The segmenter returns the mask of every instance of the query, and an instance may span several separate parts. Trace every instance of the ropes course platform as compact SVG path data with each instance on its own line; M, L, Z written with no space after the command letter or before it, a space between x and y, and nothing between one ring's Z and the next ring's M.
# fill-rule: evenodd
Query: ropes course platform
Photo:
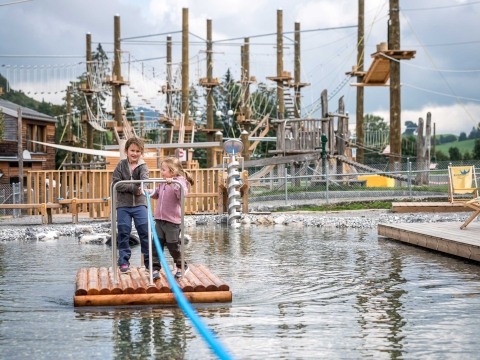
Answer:
M480 229L480 222L472 222L466 229L460 230L461 222L445 222L443 223L414 223L392 224L378 224L378 235L408 243L417 246L476 261L480 261L480 240L478 236Z
M74 307L91 306L151 305L158 304L176 304L177 302L165 274L161 271L161 277L149 286L150 279L149 274L144 268L131 267L130 274L120 274L117 267L117 283L114 282L112 268L103 267L99 268L79 268L76 277L76 286L74 300ZM176 279L178 285L187 299L191 303L223 303L232 301L232 293L228 285L204 265L187 264L190 270L183 279Z

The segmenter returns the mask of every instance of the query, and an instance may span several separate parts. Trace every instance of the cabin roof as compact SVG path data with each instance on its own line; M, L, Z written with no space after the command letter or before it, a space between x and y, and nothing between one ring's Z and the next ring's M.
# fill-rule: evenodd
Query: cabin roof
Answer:
M56 123L57 121L55 118L45 114L36 111L16 104L12 102L6 100L0 99L0 108L4 113L17 118L18 116L17 109L20 107L22 110L22 118L37 120Z

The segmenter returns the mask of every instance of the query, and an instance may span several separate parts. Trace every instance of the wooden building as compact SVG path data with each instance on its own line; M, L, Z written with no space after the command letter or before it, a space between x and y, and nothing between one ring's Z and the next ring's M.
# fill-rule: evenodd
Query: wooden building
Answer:
M55 170L55 149L51 147L41 145L30 142L29 140L34 140L49 143L55 143L55 128L57 121L55 118L5 100L0 100L0 108L4 115L4 137L0 141L0 183L6 184L19 182L18 165L18 108L20 107L22 111L22 132L21 137L23 153L23 157L24 179L27 171L34 170Z

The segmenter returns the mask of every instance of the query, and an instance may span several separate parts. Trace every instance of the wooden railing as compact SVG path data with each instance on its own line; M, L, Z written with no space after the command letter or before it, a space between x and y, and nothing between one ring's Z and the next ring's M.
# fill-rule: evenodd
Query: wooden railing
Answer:
M49 203L56 203L58 198L96 199L111 197L110 190L110 185L112 181L113 170L64 170L60 171L28 171L26 190L28 204ZM218 206L218 195L219 173L222 169L192 169L188 171L196 182L189 189L189 194L185 201L185 214L208 213L216 213ZM91 218L109 218L110 205L100 204L83 204L79 207L81 212L89 212ZM149 170L150 178L161 178L160 169ZM61 209L55 209L53 214L67 213L69 209L65 208ZM28 210L29 215L36 214L36 209ZM155 200L152 200L152 207L155 207Z

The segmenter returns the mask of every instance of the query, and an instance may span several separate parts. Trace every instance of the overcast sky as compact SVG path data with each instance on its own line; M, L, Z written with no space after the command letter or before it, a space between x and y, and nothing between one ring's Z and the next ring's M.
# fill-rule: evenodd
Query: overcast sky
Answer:
M276 74L275 36L252 37L276 32L276 13L278 8L283 8L283 31L293 31L295 21L300 22L302 30L357 25L357 0L279 0L275 1L241 0L206 0L200 1L178 0L35 0L30 2L0 7L0 18L3 34L0 49L0 55L83 55L85 51L85 34L91 31L94 48L100 41L107 52L112 50L114 14L121 15L121 37L128 37L181 31L182 7L189 7L190 31L199 37L190 36L190 42L199 42L206 37L206 18L212 18L214 40L237 38L251 36L251 74L273 86L265 77ZM468 0L400 0L401 38L401 49L417 51L416 58L402 63L402 123L408 120L416 121L430 111L438 133L450 133L469 132L474 125L480 121L480 96L478 90L480 75L480 33L479 29L480 1ZM326 88L330 93L340 90L331 100L329 107L331 111L336 110L339 96L345 96L347 109L351 116L351 125L355 122L355 89L345 79L345 74L356 62L356 28L302 33L302 81L313 85L303 89L304 115L308 115L318 102L321 91ZM370 65L375 45L387 39L388 0L365 0L366 70ZM131 63L131 83L147 97L156 96L157 90L165 81L165 59L144 61L144 77L139 76L142 62ZM24 77L23 90L29 90L37 98L59 103L62 95L58 92L66 86L62 82L69 73L58 71L57 77L45 80ZM240 45L214 45L214 76L221 78L229 67L237 80L240 72ZM0 57L0 71L4 76L7 68L40 66L65 69L67 65L82 61L82 58L22 58ZM377 114L389 120L389 91L387 87L367 87L365 91L365 113ZM131 60L166 56L166 47L162 44L124 44L122 48L130 51ZM205 75L205 44L192 44L189 51L191 83ZM293 45L285 38L284 69L293 73ZM142 105L141 97L132 91L125 89L135 105ZM181 61L180 45L174 47L174 62ZM164 41L167 36L163 35L141 40ZM172 34L174 41L181 41L181 34ZM76 75L83 71L84 65L78 65ZM440 73L435 68L450 71ZM466 70L477 70L477 72L458 72ZM21 74L17 71L17 85ZM14 0L2 0L6 3Z

